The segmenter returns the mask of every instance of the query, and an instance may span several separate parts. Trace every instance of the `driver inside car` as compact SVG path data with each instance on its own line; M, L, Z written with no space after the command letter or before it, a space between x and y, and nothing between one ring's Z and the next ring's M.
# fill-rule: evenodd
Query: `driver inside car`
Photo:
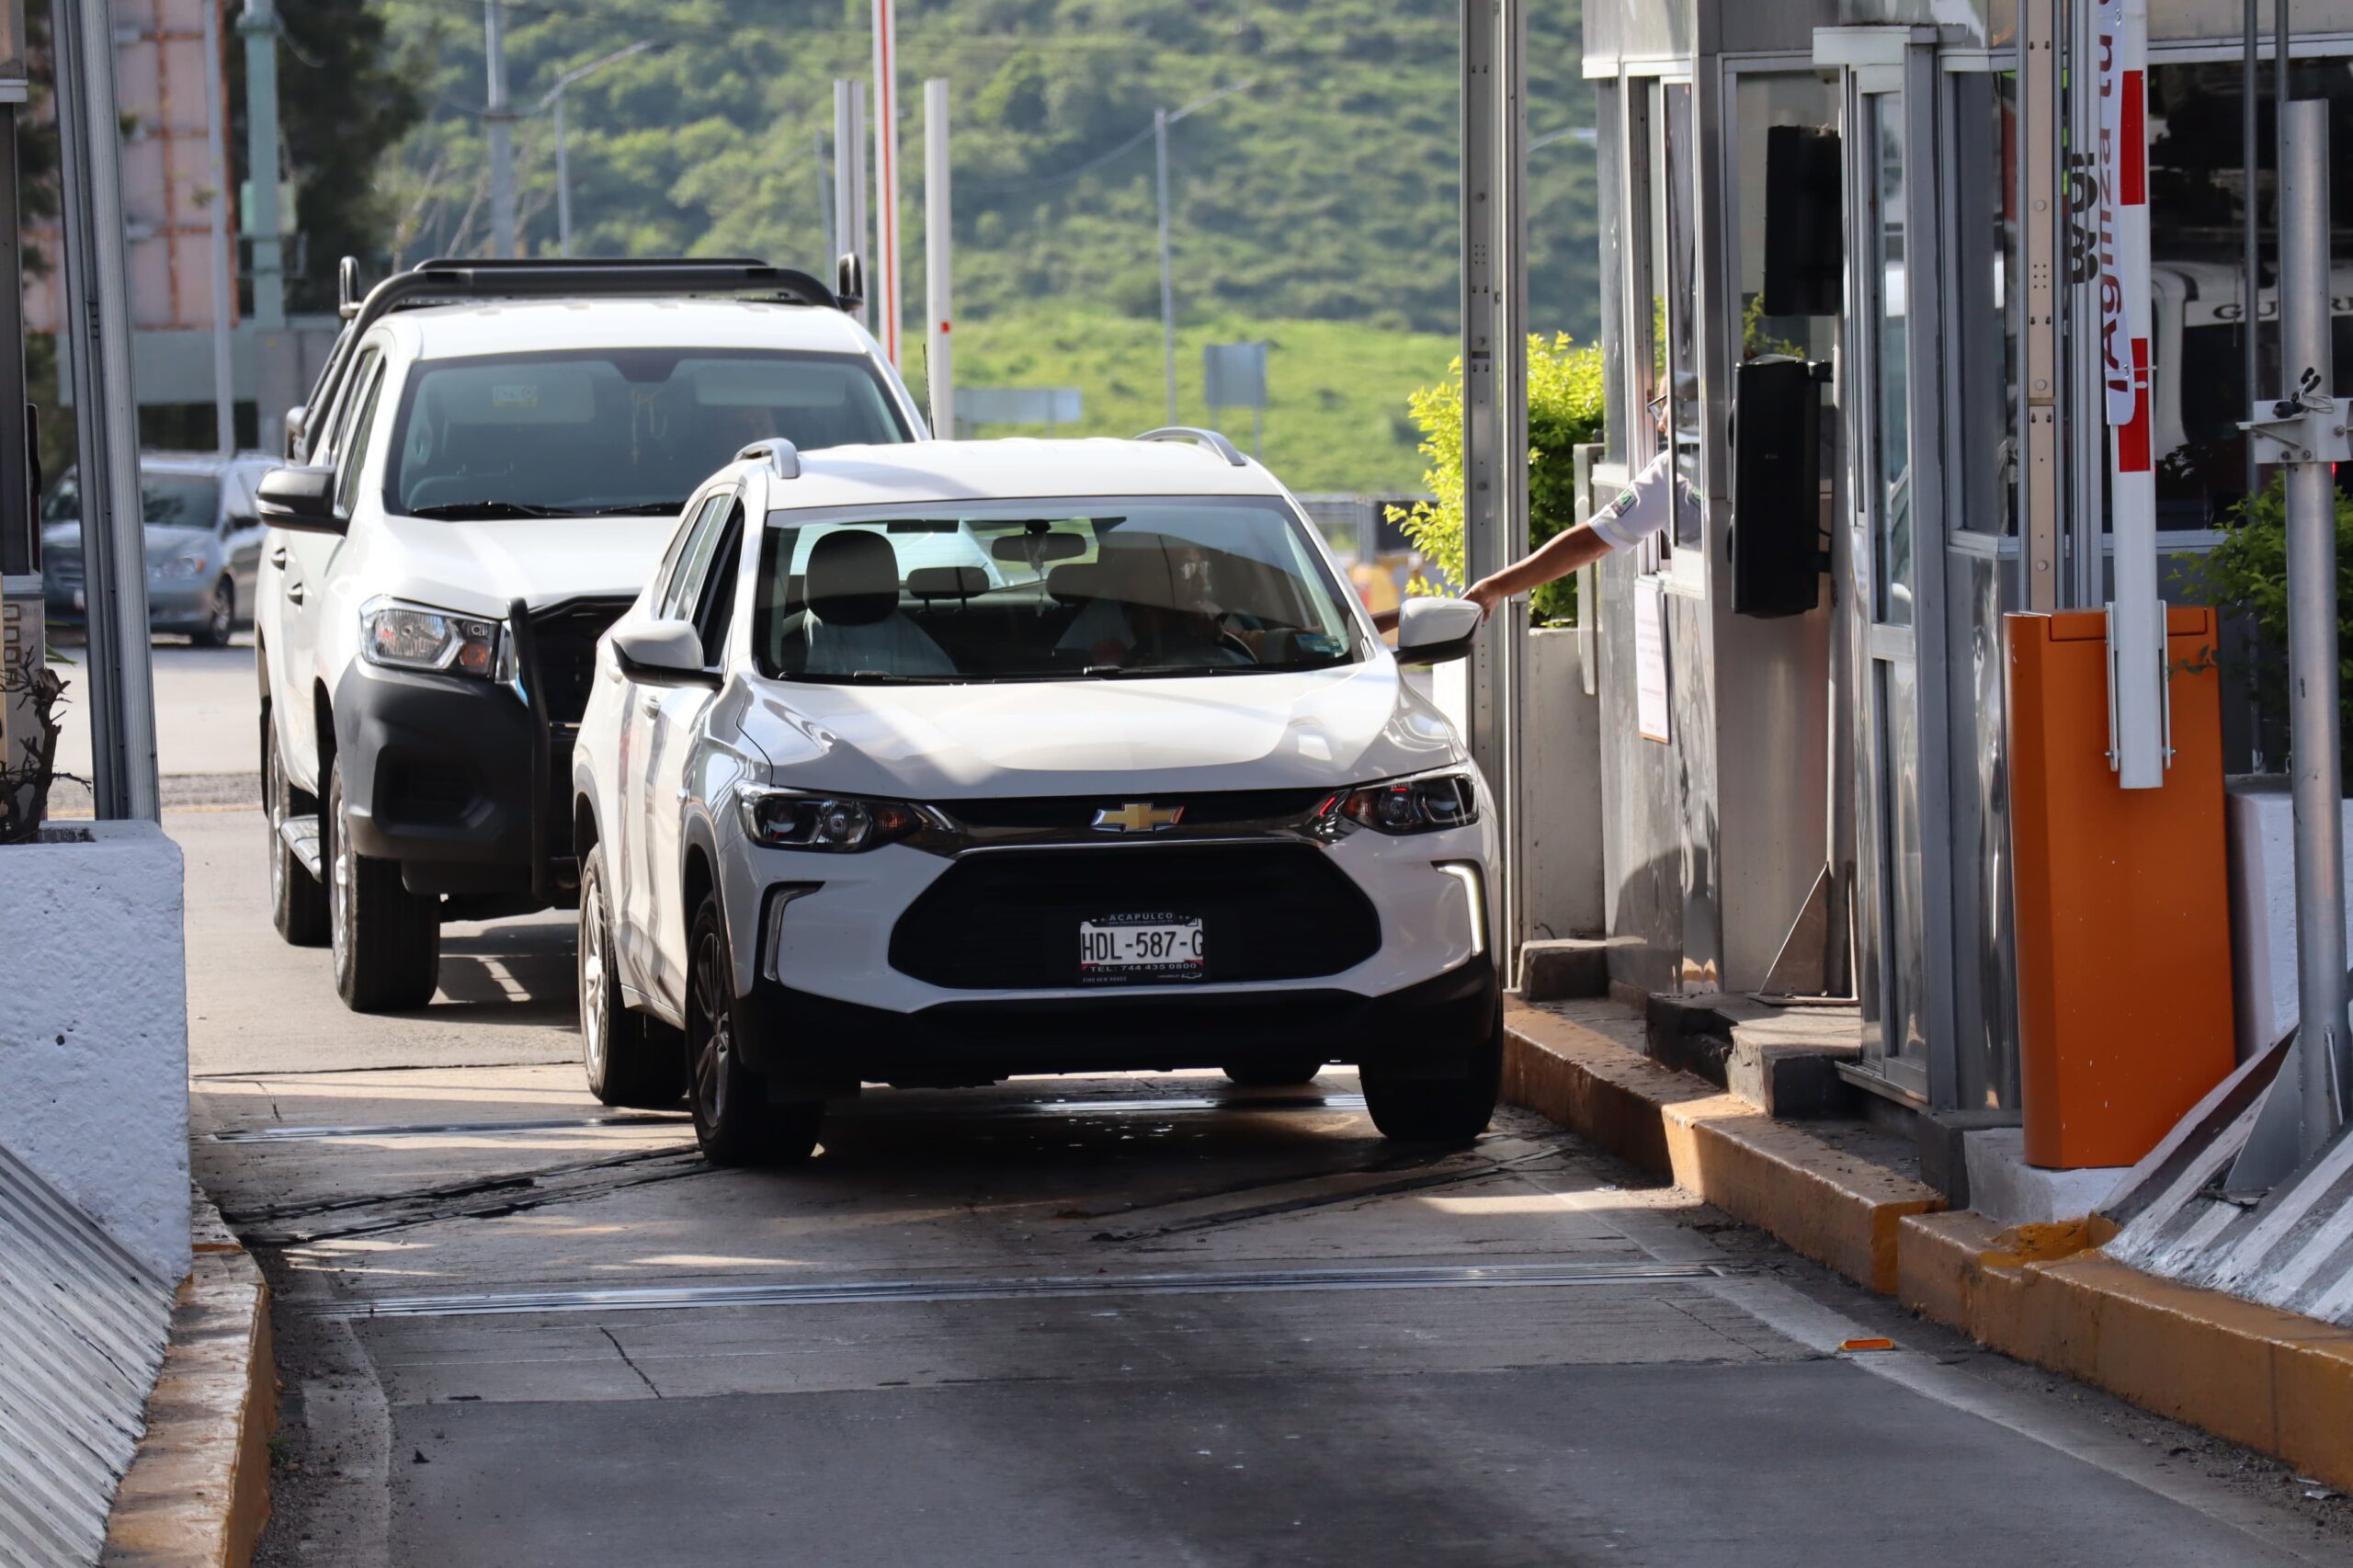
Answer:
M1209 560L1200 548L1186 540L1155 536L1129 540L1114 533L1104 540L1099 556L1098 596L1084 608L1063 641L1065 646L1085 646L1091 665L1132 668L1199 666L1236 667L1257 663L1248 645L1221 626L1210 591Z

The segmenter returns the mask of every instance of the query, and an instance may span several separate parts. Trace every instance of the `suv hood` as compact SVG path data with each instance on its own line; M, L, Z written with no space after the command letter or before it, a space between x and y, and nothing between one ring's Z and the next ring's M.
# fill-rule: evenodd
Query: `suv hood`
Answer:
M388 517L381 521L384 557L369 573L389 596L495 619L518 597L536 608L585 597L635 597L653 575L677 523L676 515L567 517L453 521Z
M1053 681L929 687L858 687L759 680L745 728L772 762L774 782L801 788L915 800L1321 787L1402 775L1463 760L1460 740L1438 709L1404 682L1392 662L1382 659L1337 670L1194 678Z

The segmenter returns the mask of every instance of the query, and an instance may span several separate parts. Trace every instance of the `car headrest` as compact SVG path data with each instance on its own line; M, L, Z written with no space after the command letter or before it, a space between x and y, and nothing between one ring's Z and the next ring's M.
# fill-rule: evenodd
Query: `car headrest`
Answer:
M1106 582L1102 566L1092 562L1074 562L1051 567L1047 575L1047 589L1051 597L1063 602L1083 604L1103 597Z
M813 545L806 567L806 601L820 620L835 625L864 625L882 621L898 609L899 579L895 554L885 535L857 528L844 528L824 535Z
M989 586L987 574L981 567L971 565L953 565L921 568L909 572L906 580L907 592L915 597L925 600L972 597L986 592Z

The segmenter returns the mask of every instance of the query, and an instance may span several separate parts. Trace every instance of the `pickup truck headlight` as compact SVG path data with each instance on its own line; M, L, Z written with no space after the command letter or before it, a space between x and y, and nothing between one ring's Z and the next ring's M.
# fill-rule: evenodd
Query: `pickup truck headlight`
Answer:
M402 601L378 598L361 607L361 654L369 663L386 667L498 678L504 622Z
M739 793L739 808L746 834L756 843L767 846L836 853L858 853L914 836L930 824L922 810L909 803L775 789L749 789Z
M1472 824L1478 820L1477 795L1470 777L1459 772L1443 772L1362 786L1347 793L1337 803L1336 814L1349 822L1393 835L1441 831Z

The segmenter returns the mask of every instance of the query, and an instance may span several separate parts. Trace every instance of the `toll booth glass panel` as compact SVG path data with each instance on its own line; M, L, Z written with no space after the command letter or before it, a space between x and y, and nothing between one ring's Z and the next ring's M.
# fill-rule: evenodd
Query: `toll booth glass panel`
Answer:
M1698 346L1699 295L1698 290L1695 176L1699 154L1693 126L1693 89L1689 84L1668 84L1664 88L1664 187L1658 204L1664 224L1665 276L1665 335L1667 418L1677 472L1697 491L1705 494ZM1699 508L1678 508L1672 547L1678 551L1700 549L1704 524Z
M1875 522L1875 602L1878 619L1888 624L1909 625L1913 621L1914 587L1909 409L1910 380L1905 265L1908 166L1904 99L1901 93L1879 93L1864 97L1869 121L1871 270L1874 288L1870 356L1876 381L1874 442L1880 495Z

